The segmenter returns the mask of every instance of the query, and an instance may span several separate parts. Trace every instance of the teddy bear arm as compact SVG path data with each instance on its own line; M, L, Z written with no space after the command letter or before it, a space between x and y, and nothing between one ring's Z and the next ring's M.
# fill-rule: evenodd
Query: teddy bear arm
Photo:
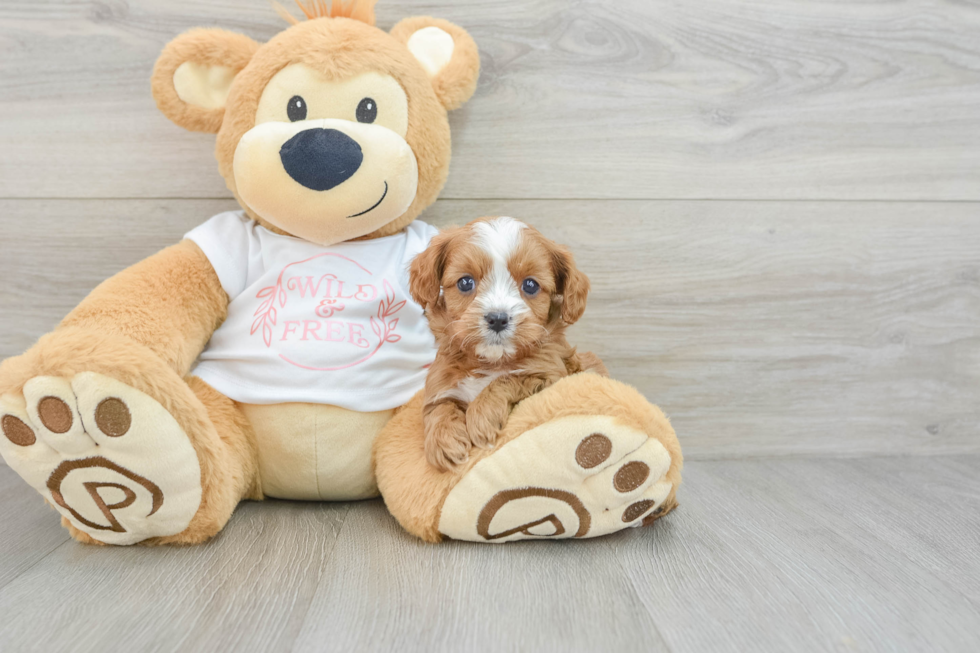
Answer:
M122 271L100 284L62 321L60 327L73 327L126 338L152 351L181 376L185 375L216 329L226 317L229 300L212 265L198 246L190 240L184 240Z

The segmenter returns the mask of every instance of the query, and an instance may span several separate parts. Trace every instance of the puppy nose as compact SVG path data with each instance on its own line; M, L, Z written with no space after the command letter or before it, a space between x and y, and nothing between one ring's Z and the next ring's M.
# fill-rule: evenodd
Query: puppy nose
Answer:
M301 131L288 140L280 149L280 157L285 170L293 180L305 187L318 191L330 190L347 180L357 171L363 160L363 155L360 145L353 139L339 130L316 128Z
M486 313L484 318L491 330L497 333L499 333L508 327L509 317L507 313L502 312Z

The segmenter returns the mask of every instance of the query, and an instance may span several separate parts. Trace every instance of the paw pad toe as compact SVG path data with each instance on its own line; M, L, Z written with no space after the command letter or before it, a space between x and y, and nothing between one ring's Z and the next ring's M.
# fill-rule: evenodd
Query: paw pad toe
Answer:
M633 522L654 506L655 502L652 500L643 500L634 503L627 507L623 514L622 519L625 523Z
M118 398L110 397L100 402L95 412L95 420L98 427L104 434L110 437L121 437L129 431L132 421L131 413L125 403Z
M646 463L638 461L633 461L622 466L614 475L613 484L616 490L621 493L628 493L640 487L648 478L650 474L650 468Z
M14 444L20 446L28 446L33 445L36 441L36 437L34 431L25 423L20 419L11 415L5 415L0 422L0 427L7 438Z
M576 462L584 469L591 469L601 464L607 460L611 454L613 448L611 440L606 436L600 433L593 433L582 440L578 446L575 453Z
M66 433L71 429L73 422L72 409L60 398L53 396L45 396L38 404L38 413L43 426L53 433L60 434Z

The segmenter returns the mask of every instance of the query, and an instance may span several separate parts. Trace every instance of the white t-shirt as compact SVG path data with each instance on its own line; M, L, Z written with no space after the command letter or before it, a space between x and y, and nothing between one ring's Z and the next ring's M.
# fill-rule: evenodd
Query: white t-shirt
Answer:
M327 404L364 412L384 410L404 405L422 386L437 349L421 308L408 294L408 269L411 259L426 248L438 229L417 220L396 235L323 247L294 237L275 234L248 218L241 210L217 215L184 236L199 245L211 263L231 301L226 320L213 335L192 373L235 401L257 404L296 402Z

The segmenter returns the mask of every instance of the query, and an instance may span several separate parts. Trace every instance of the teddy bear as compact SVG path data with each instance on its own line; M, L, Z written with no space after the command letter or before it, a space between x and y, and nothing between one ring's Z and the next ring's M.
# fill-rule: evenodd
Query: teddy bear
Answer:
M376 27L372 1L299 2L305 21L281 12L293 24L264 44L221 29L193 29L166 45L152 73L152 91L162 113L180 128L215 134L218 169L242 209L214 216L173 245L106 280L29 350L0 364L0 451L9 466L61 514L63 524L77 541L113 545L203 543L221 531L240 501L268 498L343 501L382 496L390 513L410 533L428 542L453 539L500 543L523 539L593 537L649 523L673 509L682 466L681 448L666 416L633 388L593 373L574 374L516 405L492 449L477 449L453 471L438 470L425 461L420 394L436 349L423 312L407 290L408 265L438 231L416 218L436 199L446 179L451 154L448 114L474 94L479 70L478 46L462 28L438 18L408 17L386 32Z

